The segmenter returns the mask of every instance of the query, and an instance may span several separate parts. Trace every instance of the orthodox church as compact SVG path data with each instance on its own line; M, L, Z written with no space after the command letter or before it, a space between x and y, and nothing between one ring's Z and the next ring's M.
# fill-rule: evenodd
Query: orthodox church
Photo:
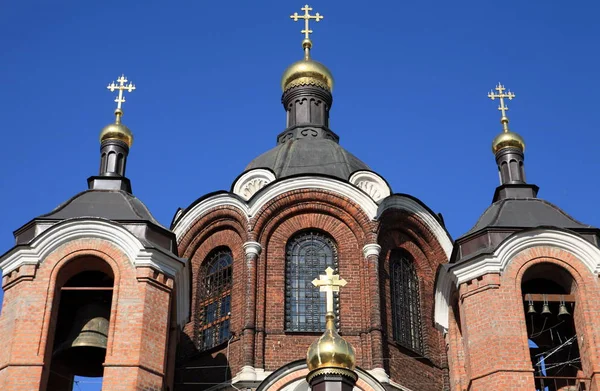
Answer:
M599 229L578 222L556 206L538 197L538 186L525 182L524 139L510 130L506 102L516 96L499 84L488 96L499 103L502 129L491 145L501 183L493 192L493 202L468 232L456 239L450 237L440 216L414 196L394 193L385 179L340 145L340 138L328 125L335 81L328 67L312 59L309 23L323 17L307 6L290 18L304 22L303 58L286 68L281 81L286 127L275 138L275 147L255 157L232 183L230 190L210 193L175 213L170 227L163 227L133 192L125 171L134 136L123 122L123 95L136 89L123 75L108 90L118 93L115 122L102 129L99 174L88 178L88 189L70 198L52 212L36 217L15 231L15 246L0 257L5 295L1 317L0 390L71 391L75 376L102 377L102 389L112 391L146 390L166 391L221 390L294 391L336 389L369 391L600 390L600 256Z

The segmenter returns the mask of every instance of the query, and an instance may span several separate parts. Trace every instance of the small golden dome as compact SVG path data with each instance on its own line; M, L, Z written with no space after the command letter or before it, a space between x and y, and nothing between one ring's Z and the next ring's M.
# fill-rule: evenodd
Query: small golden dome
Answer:
M108 125L103 128L100 134L100 142L110 139L115 139L120 140L126 143L130 148L133 142L133 135L131 131L126 126L121 123L116 122Z
M496 136L492 143L492 150L494 154L500 150L506 148L512 147L521 149L521 151L524 151L525 145L523 138L519 134L509 131L505 131Z
M336 332L334 324L334 314L329 312L326 316L327 325L326 330L322 336L309 347L307 354L307 364L309 371L325 368L339 368L353 371L356 365L355 351L351 344L346 341Z
M303 59L292 64L286 69L282 77L281 84L282 89L284 92L293 87L304 85L315 85L325 89L331 92L333 89L334 80L332 74L326 66L309 58L307 59Z

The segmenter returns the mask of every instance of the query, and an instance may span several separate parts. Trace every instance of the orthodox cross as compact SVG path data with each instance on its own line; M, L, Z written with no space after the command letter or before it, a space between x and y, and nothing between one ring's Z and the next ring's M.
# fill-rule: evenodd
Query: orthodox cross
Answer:
M499 99L500 103L498 107L502 114L501 122L503 125L505 132L508 132L508 118L506 115L506 111L508 111L508 106L504 102L504 97L511 101L516 95L509 90L505 93L506 89L500 82L494 89L499 92L496 95L493 90L488 93L488 97L492 100Z
M118 89L119 93L115 101L117 104L117 110L121 111L121 107L125 100L123 93L125 91L131 92L137 88L130 81L128 85L125 84L129 81L127 79L123 74L117 79L118 85L114 81L106 87L112 92Z
M310 38L309 34L313 33L313 31L309 29L309 23L310 19L314 19L317 23L324 17L317 12L315 15L311 15L308 13L314 9L308 6L310 5L305 5L301 10L305 12L304 15L300 15L296 12L289 17L296 22L300 19L304 19L305 23L305 28L300 32L305 34L305 40L309 40Z
M313 285L319 287L321 292L326 292L326 298L327 312L333 312L333 292L339 292L339 288L344 286L348 283L345 279L340 279L339 275L333 275L334 270L329 266L325 271L326 275L320 275L318 280L316 277L312 282Z

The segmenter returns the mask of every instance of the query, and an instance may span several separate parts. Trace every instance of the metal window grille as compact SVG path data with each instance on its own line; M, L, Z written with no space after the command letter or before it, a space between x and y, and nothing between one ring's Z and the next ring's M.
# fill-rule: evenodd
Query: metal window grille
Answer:
M338 274L338 258L337 249L332 239L319 232L310 231L298 234L289 241L286 248L286 307L285 327L286 331L303 332L319 332L325 330L326 299L312 283L313 280L323 274L326 268L331 267ZM334 310L336 314L336 323L339 328L339 295L334 292Z
M197 346L199 350L206 350L225 342L229 339L230 335L229 323L231 307L232 267L233 258L230 249L220 249L212 252L208 257L201 270L199 277L197 300L197 312L196 333Z
M401 252L393 250L390 259L391 274L393 331L395 341L401 345L409 349L418 353L423 353L423 344L421 326L420 301L419 282L413 262Z

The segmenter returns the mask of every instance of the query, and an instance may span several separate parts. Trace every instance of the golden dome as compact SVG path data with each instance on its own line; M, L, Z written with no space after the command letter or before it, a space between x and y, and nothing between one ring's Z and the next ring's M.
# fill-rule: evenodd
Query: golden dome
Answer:
M525 148L525 144L523 138L519 134L509 131L505 131L496 136L492 143L492 150L494 154L502 149L511 147L518 148L523 152Z
M307 59L303 59L292 64L286 69L282 77L281 84L282 89L284 92L293 87L304 85L313 85L318 86L331 92L333 89L334 80L332 74L326 66L309 58Z
M307 353L307 364L309 371L327 368L338 368L353 371L356 365L355 351L351 344L346 341L336 332L334 324L334 316L332 312L326 314L326 330L323 335L310 346Z
M108 125L103 128L100 134L100 141L101 143L106 140L113 139L119 140L125 142L130 148L133 142L133 135L129 128L121 123L121 117L123 113L122 109L117 108L115 111L116 119L114 123Z
M126 143L130 148L133 142L133 135L131 131L124 125L120 123L115 123L107 125L103 128L100 134L100 142L110 139L115 139L120 140Z

